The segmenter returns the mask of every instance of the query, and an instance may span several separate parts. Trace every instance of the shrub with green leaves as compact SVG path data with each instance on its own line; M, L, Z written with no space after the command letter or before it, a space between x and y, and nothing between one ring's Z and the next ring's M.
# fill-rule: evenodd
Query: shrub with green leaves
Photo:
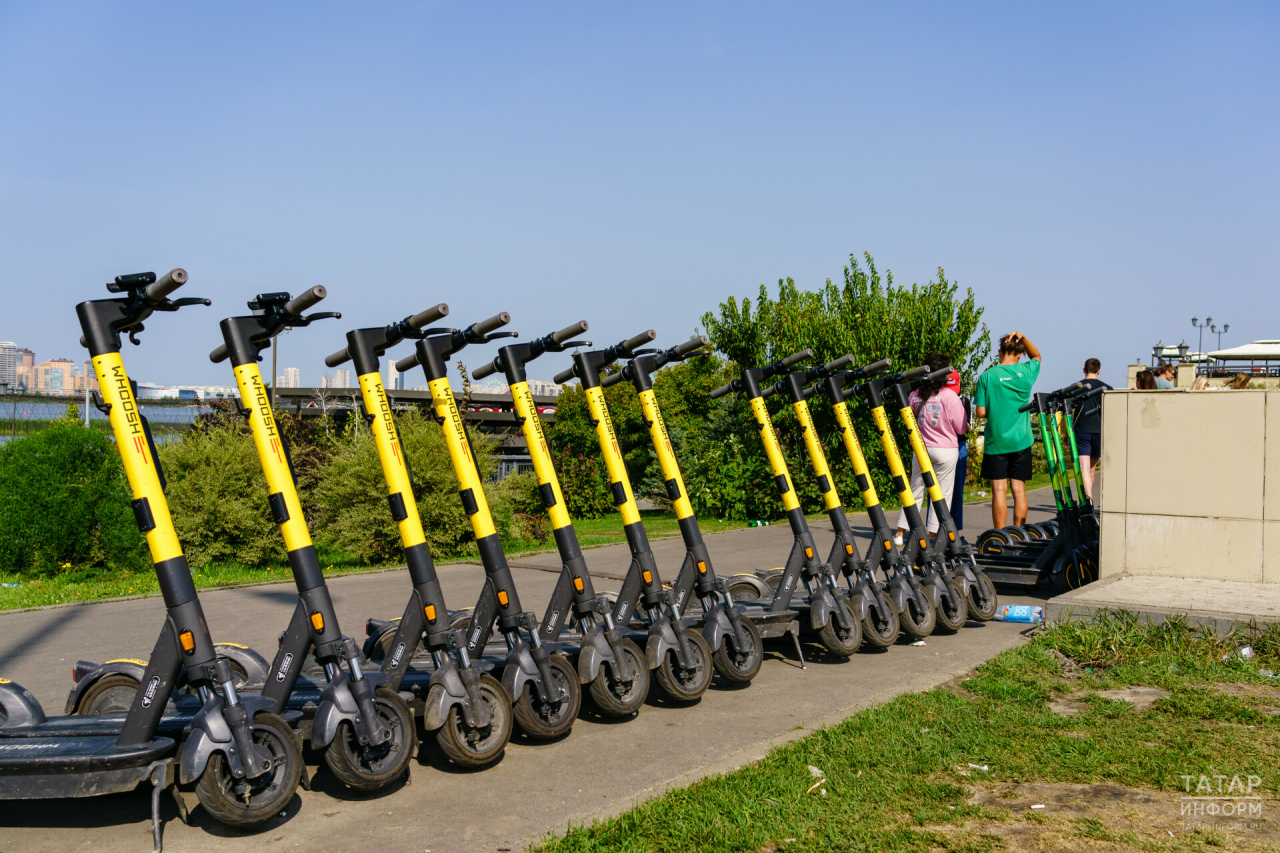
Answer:
M336 442L327 459L318 469L313 497L317 506L316 535L370 564L401 561L402 549L398 528L389 511L387 490L371 431L353 417L351 432ZM459 498L458 485L441 428L417 410L397 412L397 424L416 493L417 505L429 546L435 559L448 558L470 553L474 550L472 527ZM484 481L491 475L496 464L489 444L479 434L472 434L472 447Z
M118 453L104 434L66 421L0 447L0 570L32 574L54 574L64 568L106 567L139 571L149 565L149 556L130 507L131 494Z

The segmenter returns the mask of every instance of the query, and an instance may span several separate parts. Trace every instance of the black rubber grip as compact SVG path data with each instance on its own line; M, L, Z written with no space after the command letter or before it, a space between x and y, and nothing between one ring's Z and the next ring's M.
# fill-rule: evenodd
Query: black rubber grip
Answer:
M588 331L589 327L588 322L583 320L554 333L550 336L553 341L558 344L563 343L571 339L577 335Z
M778 393L781 389L781 383L776 383L763 389L761 393L761 397L769 397Z
M1078 398L1076 402L1082 402L1103 394L1107 390L1104 386L1100 386L1089 391Z
M414 329L420 329L448 315L449 311L449 306L443 302L418 314L411 316L408 320L408 325Z
M224 342L216 348L210 353L210 360L214 363L219 363L225 360L229 357L229 352Z
M571 367L555 375L553 381L557 384L562 384L566 383L575 377L574 367Z
M471 375L472 379L480 380L496 373L498 369L495 362L490 362L480 366L473 371Z
M323 285L316 285L290 300L284 307L284 312L295 316L299 315L322 300L327 296L327 291Z
M624 376L622 372L618 371L607 375L602 378L600 383L602 387L610 387L623 380Z
M1082 382L1079 382L1065 390L1064 388L1067 397L1076 397L1092 390Z
M954 370L949 364L948 366L933 372L926 375L925 379L928 381L934 381L945 378Z
M1019 413L1023 413L1031 411L1036 405L1034 397L1033 400L1022 406L1018 410Z
M656 339L657 335L656 330L650 329L628 340L623 343L622 348L625 352L630 352L643 346L651 342Z
M733 383L731 382L712 390L709 396L712 399L717 399L730 393L733 389Z
M925 365L905 371L900 375L899 380L902 381L908 381L925 376L929 371L929 367Z
M336 367L351 359L348 350L345 346L343 349L330 355L325 358L325 364L329 367Z
M395 365L398 372L403 373L418 365L418 357L416 350L404 358L397 361Z
M186 283L188 279L188 273L183 268L175 268L160 279L147 287L146 296L149 300L160 301L164 299L172 292Z
M850 353L824 365L824 370L830 373L833 373L842 369L852 361L853 357Z
M892 367L892 359L883 359L874 363L856 369L854 372L860 375L867 375L882 372Z
M709 344L710 342L708 337L704 335L696 336L685 342L680 344L673 348L675 356L683 356Z
M808 360L814 358L814 351L810 347L784 358L780 361L780 365L784 368L788 368L794 365Z
M802 398L806 400L809 399L819 392L821 385L816 384L803 389Z
M471 330L474 334L482 336L491 332L508 324L511 320L510 314L506 312L501 313L472 325Z

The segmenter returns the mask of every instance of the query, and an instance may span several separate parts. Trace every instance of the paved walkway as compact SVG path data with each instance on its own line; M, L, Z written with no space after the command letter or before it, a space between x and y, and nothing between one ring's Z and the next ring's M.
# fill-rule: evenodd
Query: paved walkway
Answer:
M569 736L554 745L514 741L501 762L485 771L461 772L444 762L430 740L412 771L412 785L371 796L354 795L314 765L315 791L300 793L283 816L255 834L237 834L198 814L196 827L185 827L167 811L166 848L172 851L325 850L380 851L491 851L515 849L567 825L621 811L638 801L707 774L726 771L764 755L769 748L905 692L925 691L1024 641L1027 626L994 622L971 625L955 636L932 636L924 646L899 645L884 651L862 651L846 662L825 657L818 646L807 646L808 669L801 671L787 642L773 642L758 680L741 690L716 682L697 705L676 708L655 695L635 720L612 724L585 711ZM0 672L30 688L46 708L59 713L67 694L71 666L78 657L100 660L143 653L155 642L160 600L153 598L0 614ZM147 796L140 792L71 802L0 803L0 850L63 851L70 849L145 850L149 840ZM296 600L291 584L202 592L201 598L216 638L246 643L269 653ZM405 571L348 576L330 581L339 616L348 631L359 633L365 617L399 615L409 585ZM707 536L716 569L723 574L778 567L790 547L790 532L784 524ZM540 613L555 580L556 561L541 557L515 561L514 576L526 608ZM453 565L440 569L447 600L455 607L475 601L483 578L479 566ZM624 545L588 550L587 561L601 589L616 589L629 560ZM673 577L683 553L678 539L653 543L660 569ZM990 521L987 506L968 506L970 539ZM1052 494L1033 492L1033 521L1047 516ZM831 529L826 522L811 523L820 548L830 544ZM1042 596L1004 595L1008 603L1042 603ZM856 528L867 531L866 517L850 517Z
M1248 583L1200 579L1143 576L1118 576L1105 579L1057 597L1047 605L1046 619L1053 622L1084 618L1103 610L1126 610L1136 613L1141 620L1157 623L1172 615L1184 616L1191 625L1209 625L1224 634L1237 626L1251 623L1280 623L1280 583Z

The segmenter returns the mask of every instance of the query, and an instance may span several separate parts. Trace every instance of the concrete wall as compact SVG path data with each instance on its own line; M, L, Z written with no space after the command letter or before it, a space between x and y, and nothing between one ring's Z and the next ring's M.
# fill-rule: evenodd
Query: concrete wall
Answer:
M1100 575L1134 574L1280 584L1280 391L1117 391L1103 395L1103 453L1099 505L1101 510Z

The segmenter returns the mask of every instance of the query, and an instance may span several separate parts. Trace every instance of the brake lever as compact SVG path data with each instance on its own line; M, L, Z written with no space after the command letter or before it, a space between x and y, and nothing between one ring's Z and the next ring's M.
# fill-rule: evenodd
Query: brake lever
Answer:
M140 341L136 338L136 334L144 330L144 325L140 323L130 329L127 337L134 346L140 345Z
M171 304L176 308L196 305L211 306L211 300L206 298L194 297L187 297L176 300L171 300Z
M482 342L487 342L499 338L518 338L518 332L496 332L485 336L484 337Z
M331 318L340 319L343 315L339 312L318 312L299 317L306 325L318 320Z

